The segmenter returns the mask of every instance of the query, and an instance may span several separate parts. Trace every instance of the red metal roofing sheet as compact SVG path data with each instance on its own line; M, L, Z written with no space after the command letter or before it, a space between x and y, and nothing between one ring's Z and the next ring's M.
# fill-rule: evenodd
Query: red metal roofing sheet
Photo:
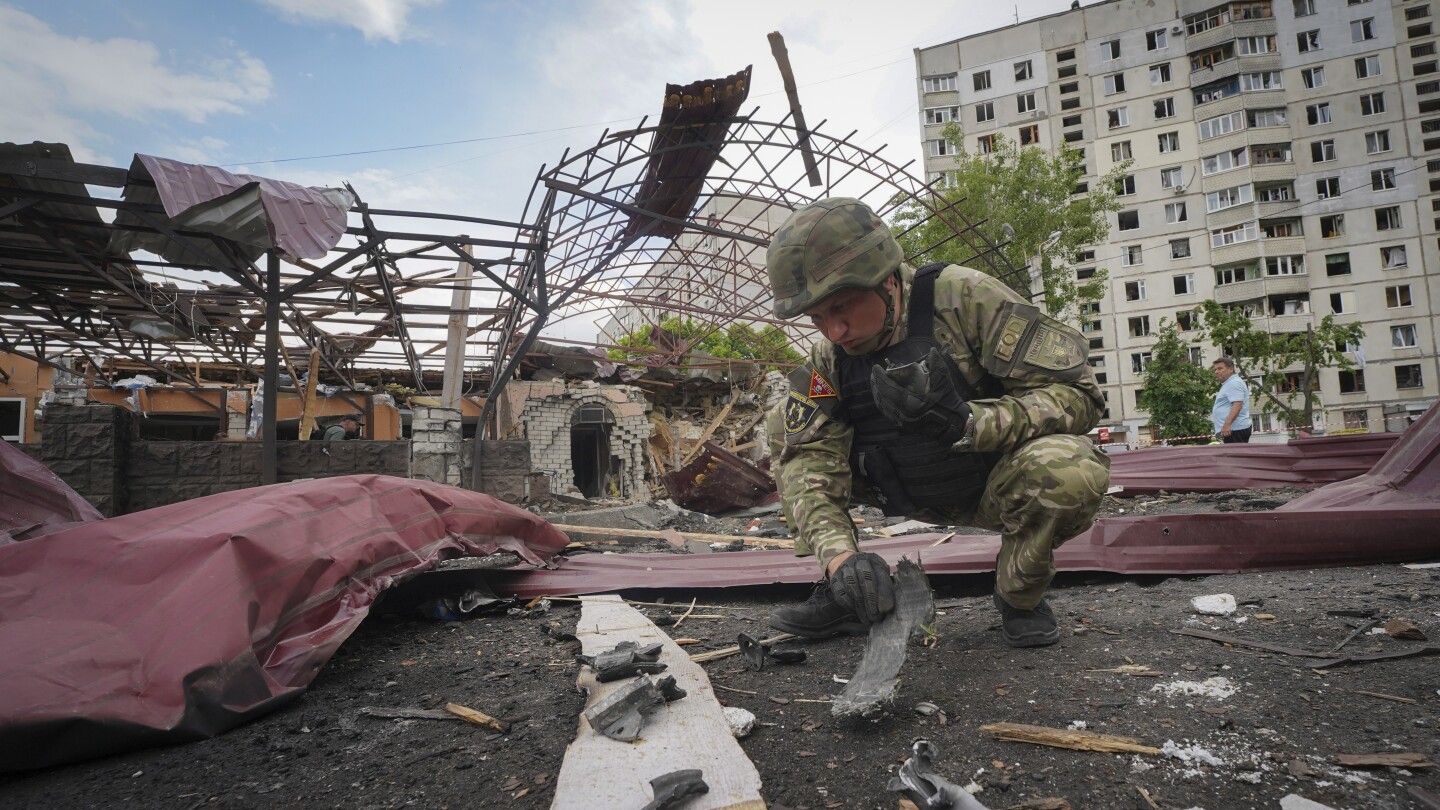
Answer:
M1056 550L1056 566L1062 570L1101 570L1125 573L1219 573L1294 569L1419 559L1440 555L1440 411L1433 407L1397 440L1368 474L1318 489L1276 510L1260 512L1107 518ZM587 555L568 559L556 570L509 573L497 578L496 591L523 597L593 593L640 588L699 588L815 581L819 571L813 559L796 557L785 551L751 551L694 556L665 554ZM882 554L893 564L905 555L917 556L928 574L992 572L1000 541L997 535L956 537L942 546L931 546L942 535L930 534L862 541L863 548ZM1357 447L1365 443L1330 441L1291 447L1297 464L1331 448ZM1224 445L1214 448L1173 448L1205 453L1151 454L1156 459L1224 458L1226 448L1244 446ZM1183 481L1172 466L1171 477ZM1236 457L1256 457L1242 451Z
M1316 486L1352 478L1369 470L1401 436L1398 432L1347 436L1296 439L1284 444L1245 444L1163 447L1116 453L1111 456L1111 485L1124 487L1124 495L1150 494L1163 490L1171 492L1212 492L1273 487Z
M176 160L137 154L131 173L141 169L151 177L167 215L174 220L191 209L218 201L253 185L258 188L258 200L263 211L263 225L268 233L269 246L276 247L288 256L303 259L322 258L336 245L346 229L348 208L336 204L335 198L351 199L347 192L302 186L298 184L250 175L237 175L215 166L184 163ZM127 200L148 190L132 184L125 190ZM233 239L236 234L218 233Z
M7 442L0 441L0 544L33 538L78 524L102 519L103 515L47 467Z
M298 695L365 616L380 590L447 557L509 549L538 565L569 542L561 532L531 513L481 494L429 482L370 475L330 478L224 493L79 526L40 538L0 547L0 719L0 771L35 768L131 748L208 737L267 712Z

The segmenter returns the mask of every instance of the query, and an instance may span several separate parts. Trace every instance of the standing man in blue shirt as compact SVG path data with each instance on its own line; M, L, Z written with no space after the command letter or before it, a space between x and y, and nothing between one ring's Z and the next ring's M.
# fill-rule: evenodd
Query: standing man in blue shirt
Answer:
M1222 385L1215 395L1211 417L1215 432L1223 443L1248 443L1251 433L1252 422L1249 411L1249 391L1243 380L1236 374L1234 360L1227 356L1223 356L1213 362L1213 372Z

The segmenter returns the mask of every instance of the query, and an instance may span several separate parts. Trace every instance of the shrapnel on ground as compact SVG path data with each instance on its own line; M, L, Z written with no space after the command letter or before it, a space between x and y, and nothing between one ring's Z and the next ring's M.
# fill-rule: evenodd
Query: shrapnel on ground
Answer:
M773 808L894 808L898 799L885 787L918 736L938 746L937 769L951 781L971 788L988 808L1006 808L1057 796L1078 808L1274 808L1292 792L1335 808L1410 808L1409 785L1440 792L1440 776L1433 767L1348 767L1335 764L1338 755L1414 753L1421 761L1440 762L1440 671L1433 658L1406 658L1320 670L1308 659L1175 634L1195 628L1242 640L1320 651L1332 649L1373 619L1405 618L1433 638L1440 632L1440 570L1378 566L1200 577L1061 574L1052 597L1065 636L1057 647L1012 651L1001 642L987 575L937 579L934 645L910 649L897 701L876 719L834 721L825 702L857 667L864 639L842 638L803 644L809 656L802 665L751 671L735 656L704 664L724 703L752 711L760 722L741 744L762 775L764 796ZM462 622L433 622L408 614L371 616L294 704L216 738L2 778L0 800L6 807L288 808L545 807L585 701L575 689L575 602L554 600L548 609L491 612ZM803 588L629 594L664 606L641 606L651 618L680 617L695 597L707 607L668 632L696 653L727 647L740 632L765 635L764 618L776 602L804 598ZM1169 755L1110 754L998 741L981 725L1019 723L1132 737ZM1107 499L1105 514L1154 514L1271 508L1297 491L1267 491ZM1424 646L1372 630L1347 641L1343 652L1361 656ZM508 733L441 717L447 702L471 707L509 723ZM680 517L681 529L719 534L744 532L752 520ZM1190 600L1215 593L1233 594L1238 609L1225 617L1197 615ZM864 514L865 528L883 525L876 514Z

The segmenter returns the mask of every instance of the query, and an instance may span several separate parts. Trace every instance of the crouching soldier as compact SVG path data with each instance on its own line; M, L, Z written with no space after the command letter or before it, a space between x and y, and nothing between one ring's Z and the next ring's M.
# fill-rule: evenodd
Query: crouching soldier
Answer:
M1046 316L1002 283L968 267L935 264L917 271L902 262L901 248L879 217L857 199L829 198L800 208L781 226L768 249L767 264L778 319L808 318L822 336L810 353L809 362L791 373L788 397L767 416L768 438L784 511L796 538L796 554L817 556L823 577L806 603L776 610L768 622L776 629L809 638L864 631L894 607L893 583L884 559L858 549L855 527L847 512L851 500L877 505L887 513L1001 532L994 602L1001 615L1004 641L1018 648L1056 643L1060 633L1044 594L1054 575L1053 549L1090 526L1109 482L1108 461L1084 434L1099 421L1104 401L1086 359L1086 343L1077 331Z

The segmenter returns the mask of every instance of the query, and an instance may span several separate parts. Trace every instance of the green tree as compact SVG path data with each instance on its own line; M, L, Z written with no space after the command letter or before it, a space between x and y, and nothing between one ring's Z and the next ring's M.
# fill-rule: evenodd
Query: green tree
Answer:
M1063 142L1056 153L1033 146L1022 147L1001 135L995 135L993 147L987 154L971 153L965 149L963 131L953 123L942 132L958 153L956 168L948 171L953 184L938 190L937 206L952 206L1003 252L1003 258L996 263L1003 269L1006 263L1020 271L1005 280L1020 293L1029 297L1031 280L1022 276L1027 265L1040 276L1046 309L1057 318L1078 322L1080 304L1103 298L1107 273L1102 267L1086 280L1075 279L1075 258L1081 249L1106 242L1109 231L1108 213L1120 210L1115 191L1132 164L1127 160L1090 184L1087 193L1073 193L1085 171L1082 153ZM944 261L991 272L972 247L954 236L953 217L933 217L924 205L913 201L899 208L892 226L908 259L918 265Z
M747 324L737 322L726 329L721 329L716 325L702 321L673 316L662 319L660 327L672 337L686 346L686 353L696 352L723 359L751 360L768 367L784 366L788 368L803 362L803 356L790 345L789 338L783 329L771 323L758 330ZM634 360L661 350L652 343L652 326L644 325L626 334L617 341L621 348L612 348L607 352L610 359L618 361Z
M1238 372L1257 381L1252 388L1259 410L1276 412L1293 428L1310 425L1315 408L1319 369L1331 367L1348 370L1355 365L1343 354L1345 344L1359 345L1365 331L1358 323L1346 324L1336 323L1333 315L1326 316L1317 327L1308 327L1305 332L1273 334L1255 328L1251 319L1238 309L1230 309L1212 300L1204 302L1199 309L1200 323L1212 344L1235 360ZM1260 397L1269 405L1262 405Z
M1191 362L1188 344L1180 336L1175 326L1162 319L1157 333L1158 339L1151 351L1152 357L1143 377L1143 388L1138 404L1150 413L1152 435L1155 439L1172 440L1182 437L1209 437L1213 428L1209 416L1217 383L1209 369ZM1208 438L1181 440L1177 444L1200 444L1208 442Z

